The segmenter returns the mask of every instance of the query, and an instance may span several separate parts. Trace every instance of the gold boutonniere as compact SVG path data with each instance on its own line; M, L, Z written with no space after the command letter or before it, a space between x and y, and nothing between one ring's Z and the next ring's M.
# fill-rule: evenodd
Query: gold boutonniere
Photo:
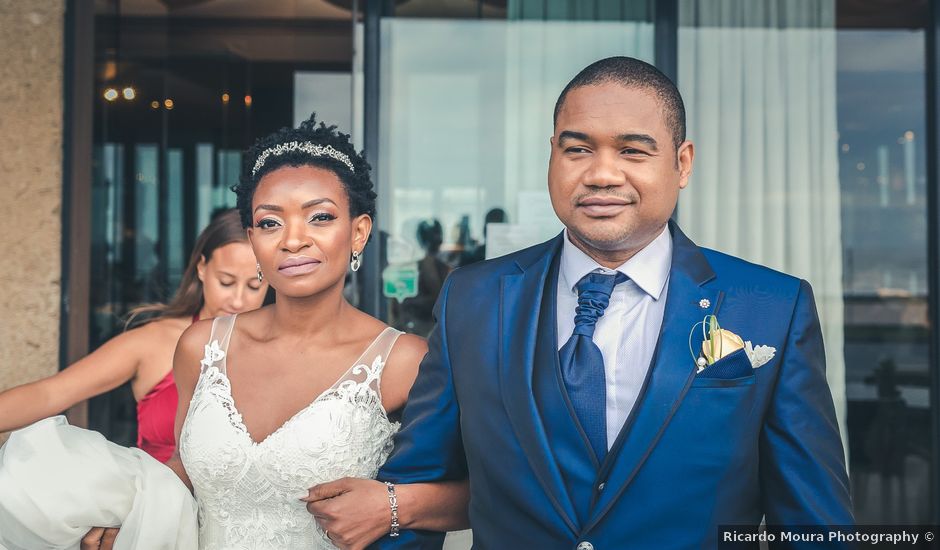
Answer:
M693 326L689 336L689 349L696 366L696 372L700 372L717 361L743 348L753 368L757 368L765 364L775 356L775 348L761 345L753 346L750 341L745 341L738 335L726 329L721 328L716 315L709 315ZM692 345L692 340L698 329L700 325L703 339L700 353L696 354Z

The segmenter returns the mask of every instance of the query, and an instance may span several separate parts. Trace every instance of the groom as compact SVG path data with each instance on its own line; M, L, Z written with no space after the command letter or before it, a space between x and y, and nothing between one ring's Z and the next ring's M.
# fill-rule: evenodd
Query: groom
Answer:
M475 548L602 549L647 548L716 548L721 524L770 525L844 525L853 523L843 451L825 373L823 345L811 287L807 282L693 244L669 218L692 171L694 148L685 138L685 109L675 85L654 67L636 59L615 56L589 65L568 84L556 103L548 183L553 208L567 229L549 242L454 272L443 287L436 309L437 324L406 408L394 453L380 472L379 479L400 483L470 478L470 512ZM436 548L440 534L403 531L400 537L380 540L376 548ZM702 320L712 314L719 321L725 345L703 350ZM736 336L759 348L723 353L741 345Z

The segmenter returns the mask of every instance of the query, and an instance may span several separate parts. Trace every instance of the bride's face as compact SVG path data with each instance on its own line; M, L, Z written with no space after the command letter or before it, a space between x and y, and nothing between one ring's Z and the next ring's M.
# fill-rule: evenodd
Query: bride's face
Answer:
M343 285L352 251L362 252L371 229L371 218L367 215L351 216L348 196L341 181L333 171L313 166L281 167L267 174L259 181L252 199L252 224L248 231L250 242L265 278L279 295L290 297L308 297Z

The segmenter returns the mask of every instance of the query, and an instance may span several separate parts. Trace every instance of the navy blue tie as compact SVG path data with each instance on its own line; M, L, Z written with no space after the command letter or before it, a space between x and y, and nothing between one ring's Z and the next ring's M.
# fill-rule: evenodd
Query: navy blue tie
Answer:
M577 282L578 301L573 334L560 350L559 356L562 375L569 398L599 462L603 461L607 451L606 416L606 381L603 355L593 339L597 321L604 314L614 287L628 279L623 273L612 274L590 273Z

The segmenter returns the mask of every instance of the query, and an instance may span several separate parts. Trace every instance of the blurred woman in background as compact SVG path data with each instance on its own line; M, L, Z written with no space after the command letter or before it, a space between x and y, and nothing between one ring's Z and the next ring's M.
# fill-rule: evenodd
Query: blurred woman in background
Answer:
M175 443L173 430L178 398L172 372L173 356L180 335L195 321L252 310L262 306L267 290L267 283L258 278L257 264L236 210L228 210L216 216L198 237L180 285L170 303L141 306L131 312L128 325L134 325L137 318L146 317L143 323L112 338L92 353L52 376L0 392L0 432L14 430L59 413L80 402L109 391L129 381L137 403L138 415L138 446L163 463L173 454Z

